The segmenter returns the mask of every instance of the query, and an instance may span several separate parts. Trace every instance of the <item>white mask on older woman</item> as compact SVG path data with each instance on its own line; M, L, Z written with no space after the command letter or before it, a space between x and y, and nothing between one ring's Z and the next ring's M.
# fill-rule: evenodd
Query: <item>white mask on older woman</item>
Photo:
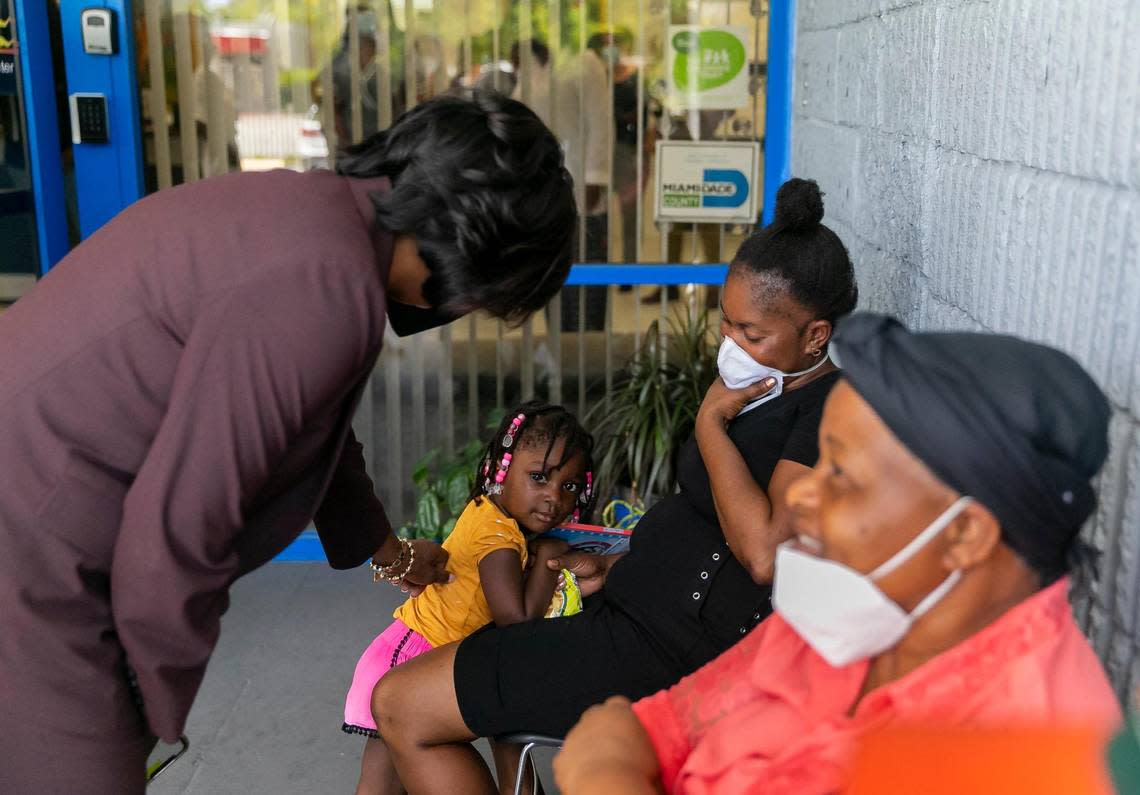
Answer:
M729 336L725 336L718 352L718 371L726 386L731 389L743 389L769 377L776 378L776 385L757 400L747 405L739 414L742 414L782 394L784 379L807 374L821 367L828 359L826 355L810 368L798 372L786 373L759 363L754 359Z
M869 574L865 575L841 564L825 560L795 547L793 540L780 545L777 550L773 597L774 610L818 653L831 665L837 668L878 654L894 646L909 630L915 621L941 601L960 579L961 571L954 571L909 614L880 590L875 583L903 565L940 533L973 499L964 496L960 498L901 550Z

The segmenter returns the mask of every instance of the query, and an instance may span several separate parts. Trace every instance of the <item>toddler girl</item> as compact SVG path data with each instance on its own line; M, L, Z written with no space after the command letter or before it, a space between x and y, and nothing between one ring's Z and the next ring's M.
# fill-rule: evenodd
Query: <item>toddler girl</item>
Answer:
M551 607L560 576L545 563L566 551L565 541L540 536L567 519L577 520L591 502L593 440L572 414L560 406L529 402L508 414L488 445L468 503L443 547L449 551L448 570L454 575L450 583L431 585L394 611L395 621L371 643L359 660L346 701L344 731L367 735L357 795L377 795L404 791L371 715L371 693L378 680L395 666L443 644L458 641L492 621L501 626L539 618L574 601L562 593ZM538 535L528 548L526 532Z

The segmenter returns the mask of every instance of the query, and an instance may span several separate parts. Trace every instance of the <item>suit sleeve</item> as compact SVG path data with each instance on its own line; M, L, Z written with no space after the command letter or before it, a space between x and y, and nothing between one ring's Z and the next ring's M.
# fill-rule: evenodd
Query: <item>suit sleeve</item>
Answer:
M327 558L332 568L345 569L357 566L375 553L391 532L391 526L383 505L375 494L374 484L366 469L362 446L350 430L332 478L315 518L315 525Z
M308 419L346 396L371 352L369 311L365 299L313 271L313 275L282 279L274 273L232 290L205 298L184 341L163 419L126 497L111 569L111 599L116 630L137 677L152 732L170 742L179 735L218 636L220 617L228 604L227 589L237 573L239 561L233 544L270 476Z

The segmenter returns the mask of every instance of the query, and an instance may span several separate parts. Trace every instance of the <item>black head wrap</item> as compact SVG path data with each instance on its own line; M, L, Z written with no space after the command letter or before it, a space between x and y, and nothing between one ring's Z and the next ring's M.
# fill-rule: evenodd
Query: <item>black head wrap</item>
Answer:
M846 378L905 446L950 487L983 503L1001 522L1003 540L1048 582L1067 572L1081 526L1095 508L1096 497L1090 482L1106 458L1110 407L1103 393L1080 365L1061 351L1013 337L978 333L911 333L895 319L864 313L843 320L833 350Z

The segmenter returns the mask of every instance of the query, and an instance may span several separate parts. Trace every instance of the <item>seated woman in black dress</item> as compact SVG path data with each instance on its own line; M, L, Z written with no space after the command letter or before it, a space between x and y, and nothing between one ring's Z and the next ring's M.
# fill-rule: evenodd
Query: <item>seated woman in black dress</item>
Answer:
M828 357L828 343L837 320L855 307L857 294L852 265L841 240L821 222L824 206L816 183L793 179L778 191L775 222L750 238L739 249L724 285L721 329L725 337L718 360L721 375L706 394L697 418L695 439L681 451L677 493L655 504L638 523L629 553L619 560L568 554L560 563L577 570L585 594L594 594L578 616L483 629L457 645L441 647L395 669L374 690L373 711L405 786L413 793L494 793L490 772L468 742L476 737L523 731L562 736L588 707L618 693L634 700L678 681L730 647L770 614L770 584L776 546L790 535L784 494L788 485L815 465L821 408L839 373Z

